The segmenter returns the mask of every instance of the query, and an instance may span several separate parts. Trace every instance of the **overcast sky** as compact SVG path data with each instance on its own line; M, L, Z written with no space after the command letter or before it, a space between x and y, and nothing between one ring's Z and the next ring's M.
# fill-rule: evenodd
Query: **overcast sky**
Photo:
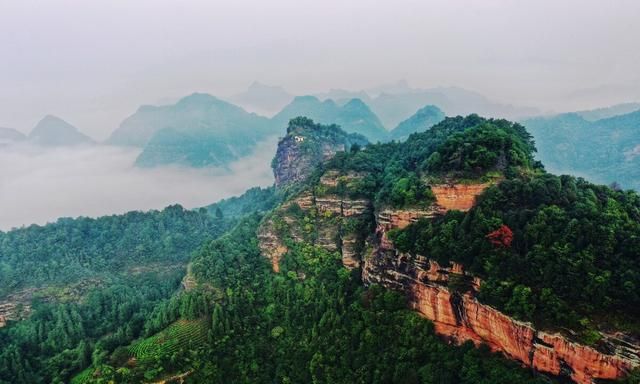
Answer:
M297 94L322 91L331 88L360 89L405 78L414 88L453 85L473 89L499 101L558 110L586 106L594 95L607 95L605 101L618 102L636 96L640 87L640 0L534 0L528 1L484 0L472 1L272 0L234 1L145 0L0 0L0 124L27 132L47 112L62 117L97 139L104 138L141 104L201 91L223 96L239 92L255 80L284 87Z

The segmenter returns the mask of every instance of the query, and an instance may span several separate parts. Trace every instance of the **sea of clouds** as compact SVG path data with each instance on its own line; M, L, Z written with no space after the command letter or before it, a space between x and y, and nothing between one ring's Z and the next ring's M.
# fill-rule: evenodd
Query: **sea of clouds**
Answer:
M132 166L140 151L136 149L102 146L46 149L27 145L16 145L9 147L0 147L0 230L5 231L15 227L52 222L60 217L97 216L122 213L133 210L162 209L168 205L178 203L187 208L202 207L226 197L237 195L254 186L268 186L274 183L270 162L275 152L275 140L270 140L258 146L254 154L230 165L228 169L215 168L201 169L170 167L143 169Z

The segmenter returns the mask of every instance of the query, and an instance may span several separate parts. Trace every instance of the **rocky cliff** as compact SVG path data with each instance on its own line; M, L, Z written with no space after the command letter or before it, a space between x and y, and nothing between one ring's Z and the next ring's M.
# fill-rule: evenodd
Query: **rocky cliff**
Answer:
M354 173L344 174L330 170L321 177L317 187L303 192L278 208L263 222L258 231L259 245L264 255L269 258L274 272L280 272L280 261L288 250L287 242L305 242L319 246L331 252L340 252L344 266L348 268L355 268L360 266L361 258L361 250L364 245L364 239L359 236L356 230L361 223L371 221L372 208L370 200L351 197L344 193L337 193L336 188L339 182L349 182L362 177Z
M423 256L397 252L385 234L391 229L404 227L418 216L428 217L435 212L397 211L390 214L384 211L377 215L376 242L365 259L363 270L363 281L367 284L377 284L406 293L411 307L433 322L437 333L458 344L471 340L475 345L487 344L490 348L539 371L559 376L566 376L578 383L591 383L598 379L614 379L623 377L634 367L640 365L640 346L617 335L605 335L599 349L582 345L559 333L546 332L535 329L532 324L518 321L487 305L481 303L474 297L481 284L481 280L465 272L462 265L454 263L447 267L443 267ZM468 192L458 199L453 198L454 191L462 191L462 187L451 186L445 194L437 193L439 209L434 214L447 210L442 206L471 208L468 202L473 200L470 195L482 189L481 185L463 187Z
M340 252L344 266L351 269L361 268L362 280L367 285L375 284L402 292L406 295L410 307L434 323L435 332L456 344L470 341L477 345L486 344L493 350L540 372L569 378L577 383L586 384L602 379L615 379L623 377L632 369L640 365L640 343L621 334L605 335L596 347L583 345L574 340L570 332L553 332L537 329L531 324L519 321L477 300L476 295L483 283L480 279L467 272L462 264L441 265L425 256L399 252L388 236L389 231L404 228L418 220L436 218L451 210L467 211L473 208L477 197L492 184L499 182L499 177L488 183L462 183L446 178L447 182L438 184L428 183L435 200L432 205L401 209L375 206L372 199L358 196L358 188L350 189L351 185L363 180L366 175L348 171L326 170L319 179L309 184L265 219L258 231L259 243L264 255L269 258L275 272L279 272L288 251L295 243L302 242L319 246L331 252ZM284 185L307 178L316 163L328 158L343 147L316 145L312 156L302 148L305 141L294 124L286 138L282 140L274 164L277 183Z
M314 168L319 164L331 158L339 151L349 150L353 144L364 145L368 142L364 137L356 134L347 134L335 125L328 126L316 124L311 120L303 117L299 117L291 120L287 129L287 135L279 141L276 155L272 164L274 172L276 187L287 185L306 179Z

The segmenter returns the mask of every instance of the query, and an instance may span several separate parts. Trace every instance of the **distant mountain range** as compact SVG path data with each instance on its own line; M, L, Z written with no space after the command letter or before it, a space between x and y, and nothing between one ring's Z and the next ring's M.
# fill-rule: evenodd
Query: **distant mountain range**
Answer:
M143 147L143 151L136 160L137 165L145 167L174 164L194 167L221 166L251 153L255 145L260 141L277 134L269 119L246 111L239 107L207 94L195 93L180 100L175 105L161 106L142 106L132 116L128 117L106 142L113 145L123 145Z
M266 85L256 81L251 84L247 90L239 94L233 96L228 100L233 103L242 107L248 111L254 112L266 116L272 116L281 110L294 99L294 95L289 93L281 87Z
M624 107L616 106L612 108L581 112L529 119L522 122L535 139L538 150L538 157L552 172L573 174L587 178L594 182L606 184L617 182L624 188L640 189L640 107L634 112L593 120L588 119L600 116L610 116L615 113L626 110L628 105Z
M9 128L0 127L0 147L8 145L25 140L26 136L22 133L16 130Z
M290 119L300 116L308 117L321 124L337 124L348 133L357 133L363 135L373 142L387 140L388 133L378 118L362 100L358 99L352 99L341 106L332 100L321 101L315 96L298 96L279 113L274 116L272 120L275 125L279 127L286 127Z
M26 142L37 145L47 147L57 147L93 144L94 142L90 137L84 134L72 125L58 117L49 115L40 120L37 124L27 136L16 130L9 128L0 128L0 146L5 146L21 142Z
M521 107L495 102L476 92L456 87L439 87L427 89L418 89L410 88L404 81L396 84L367 91L354 92L343 90L333 90L317 96L322 99L333 99L339 104L350 98L357 97L363 100L380 119L384 125L389 129L395 126L419 109L426 105L434 105L441 109L447 116L465 115L473 113L488 117L515 119L537 115L541 112L534 108ZM375 95L376 90L381 93Z
M177 165L192 167L223 166L252 153L258 143L271 137L284 136L290 119L300 116L308 117L321 124L338 124L345 132L362 134L371 142L402 141L413 133L425 131L448 116L474 113L490 117L520 118L536 139L539 157L551 171L576 174L600 183L618 182L625 188L640 189L640 103L626 103L604 108L567 113L544 117L526 118L540 113L534 109L518 107L494 102L477 93L459 88L413 89L405 81L356 92L336 89L323 94L295 97L282 88L254 82L246 91L230 98L234 103L204 93L194 93L170 105L156 106L144 105L123 121L105 143L111 145L139 147L142 151L136 161L136 166L147 167ZM64 120L53 116L45 116L27 136L13 129L0 128L0 147L23 141L46 146L67 146L93 143L92 139ZM270 118L248 111L278 112Z
M428 105L418 110L414 115L403 121L395 128L390 133L391 140L404 141L412 134L418 132L423 132L445 119L445 115L437 106Z
M378 118L386 129L390 130L421 108L427 105L434 105L441 109L447 116L465 115L473 113L489 117L498 117L515 119L538 115L540 111L534 108L520 107L496 102L476 92L456 87L439 87L424 89L410 87L406 81L402 80L395 83L383 85L359 91L336 89L313 95L322 101L332 100L339 105L343 105L354 99L358 99L365 103ZM248 110L269 115L274 113L281 107L292 101L295 97L281 87L265 85L255 81L246 91L228 99Z

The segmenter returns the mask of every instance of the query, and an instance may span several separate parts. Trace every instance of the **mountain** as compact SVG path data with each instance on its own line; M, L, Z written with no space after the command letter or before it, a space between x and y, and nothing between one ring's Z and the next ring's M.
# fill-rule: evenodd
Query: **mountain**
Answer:
M594 121L607 118L630 113L635 111L640 110L640 103L623 103L608 107L582 111L576 112L579 115L586 120L590 121Z
M421 107L428 104L438 106L447 116L466 115L472 113L476 113L497 118L517 118L537 114L537 109L519 107L495 102L478 93L457 87L439 87L430 89L418 89L403 93L393 94L384 93L372 99L369 103L372 109L388 128L394 126Z
M363 135L373 142L378 141L383 141L387 139L388 133L383 126L378 118L361 99L351 99L343 105L339 105L332 100L320 101L316 96L298 96L272 119L276 126L286 126L289 120L298 116L304 116L322 124L337 124L348 133L357 133Z
M552 172L576 174L585 177L595 182L607 184L616 182L627 188L640 189L640 129L640 110L630 113L593 121L587 120L578 113L571 113L526 120L523 123L534 136L539 148L538 157Z
M302 116L292 120L272 163L275 175L286 175L275 188L249 190L245 195L189 212L176 205L159 212L138 212L95 219L61 219L57 223L0 233L0 294L14 295L0 303L0 310L12 309L0 332L0 382L23 383L180 382L207 383L499 383L520 384L637 382L640 365L640 195L594 184L579 178L549 174L536 159L533 137L519 123L470 115L450 117L402 142L346 146L352 136L335 126L319 125Z
M292 101L294 96L279 86L269 86L256 81L251 84L247 90L230 98L231 102L244 108L249 111L264 115L273 115L279 111Z
M559 177L546 173L534 160L533 138L518 124L472 116L446 119L426 132L413 135L405 143L370 145L361 151L339 154L321 166L313 179L261 221L258 236L260 249L275 273L284 276L310 276L322 252L311 253L305 248L322 249L329 255L339 255L343 266L359 276L368 288L382 287L402 293L408 307L434 322L435 333L456 344L482 344L538 372L583 384L602 379L619 379L640 365L640 340L637 326L640 295L628 295L640 280L640 265L635 254L640 227L640 197L634 193L615 190L568 176Z
M343 90L333 90L328 93L319 95L321 99L330 98L340 104L351 98L361 98L379 118L385 127L391 129L410 116L425 105L433 105L438 107L448 116L465 115L473 113L499 118L508 118L515 119L539 114L538 109L510 105L493 101L479 93L457 87L439 87L423 89L410 87L404 80L394 84L381 86L358 92Z
M241 108L210 95L195 93L180 100L175 105L161 106L143 106L133 115L126 119L112 135L108 142L115 145L126 145L143 146L143 150L136 162L137 166L149 167L173 164L197 167L216 166L223 166L232 161L251 153L257 143L277 134L278 130L270 123L269 119L247 112Z
M0 147L8 145L25 140L26 136L20 132L16 130L10 128L6 128L0 127Z
M355 145L362 147L369 143L364 136L357 134L348 134L336 125L327 126L314 123L311 119L304 117L298 117L290 120L287 130L287 135L279 140L276 156L273 163L276 188L303 181L309 176L311 172L317 165L331 158L338 152L349 151Z
M47 115L35 126L28 136L28 140L32 143L44 146L72 146L84 144L89 144L94 143L92 139L82 133L75 127L63 120L57 117L51 115Z
M390 131L390 137L394 140L402 141L408 138L410 134L418 132L423 132L430 128L444 119L445 117L444 113L436 106L429 105L420 109L413 115L400 123L397 127Z

